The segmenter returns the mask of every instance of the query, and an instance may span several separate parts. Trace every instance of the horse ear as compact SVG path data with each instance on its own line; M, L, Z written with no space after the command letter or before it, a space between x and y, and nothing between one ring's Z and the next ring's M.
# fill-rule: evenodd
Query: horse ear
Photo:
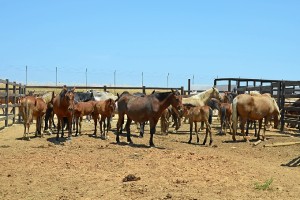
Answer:
M74 92L76 88L77 87L73 87L72 92Z
M154 94L155 92L155 90L153 90L151 94Z

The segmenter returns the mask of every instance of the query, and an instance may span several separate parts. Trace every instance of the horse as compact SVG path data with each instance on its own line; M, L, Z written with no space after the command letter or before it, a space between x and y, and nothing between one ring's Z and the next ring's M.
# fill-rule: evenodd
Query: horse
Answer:
M260 126L263 119L265 119L263 136L263 140L265 140L265 136L266 126L267 122L269 121L271 117L274 117L274 123L275 127L277 127L280 116L279 108L274 98L272 98L268 95L260 95L252 96L248 94L240 94L233 100L232 109L233 133L232 137L233 141L237 141L235 137L237 130L237 120L239 115L240 121L240 125L241 131L245 140L248 141L248 139L245 135L244 130L244 126L248 119L253 120L260 120ZM257 138L259 140L261 135L258 133Z
M202 106L207 105L208 100L212 98L221 99L221 97L217 88L213 87L207 90L197 94L190 97L184 98L182 98L182 104L188 104L196 106Z
M94 120L94 134L96 137L97 127L97 120L99 119L99 115L101 115L100 122L100 129L101 137L105 139L106 139L107 136L106 135L109 129L110 125L110 120L115 110L116 106L115 101L112 99L105 99L107 100L97 101L96 102L94 106L94 112L93 110L92 116ZM105 126L105 124L105 119L107 119L107 127L105 131L106 124ZM102 122L104 126L103 126L104 128L102 130Z
M139 130L140 128L140 133L139 137L142 138L143 138L144 133L144 129L146 122L143 122L139 123L140 125ZM116 108L115 112L118 113L117 105L117 101L120 97L121 96L123 95L130 94L128 91L125 91L120 95L117 93L117 97L118 97L116 100ZM134 96L140 97L144 97L147 95L145 94L140 92L137 92L132 94ZM122 134L123 127L122 127L124 123L124 117L123 120L121 128L120 129ZM138 122L135 122L135 123L138 131L138 126ZM155 90L154 90L151 94L155 93Z
M172 115L172 110L171 112L172 107L169 106L169 107L164 110L161 115L160 120L161 129L161 133L164 134L168 135L169 126L170 122L169 120Z
M64 133L63 126L64 122L63 118L65 117L67 118L68 128L68 140L70 140L72 135L72 131L71 126L72 128L72 123L74 104L74 99L75 93L74 95L75 86L73 89L69 90L65 85L59 95L56 96L53 100L53 110L55 114L56 114L58 119L57 132L56 140L59 141L59 132L62 127L62 132L61 137L65 136L64 135Z
M227 132L227 128L228 126L230 130L230 134L232 132L231 125L232 107L231 103L224 103L214 98L212 98L209 104L212 108L212 109L216 108L218 111L220 119L220 123L221 127L220 134L224 133L225 136Z
M20 100L20 111L24 121L24 133L23 138L25 139L27 134L28 141L29 139L30 141L29 132L30 125L34 118L36 118L36 136L41 135L41 137L43 137L42 126L42 120L46 112L47 106L46 102L41 98L37 98L33 96L26 96Z
M211 145L213 141L212 138L211 128L210 124L212 123L212 110L210 106L196 106L188 104L185 104L184 107L184 112L187 117L188 117L190 126L190 137L188 143L190 144L192 140L193 122L195 125L195 130L197 138L197 143L199 143L199 139L197 126L197 122L204 122L206 126L206 133L205 138L203 142L203 145L205 145L207 140L208 134L209 132L210 136L210 140L209 145Z
M54 91L50 92L48 92L42 95L41 97L46 103L47 107L45 115L45 122L44 131L47 131L49 127L51 133L52 124L54 128L55 126L54 121L53 104L53 100L55 96Z
M88 101L86 102L81 102L75 103L74 108L74 116L76 124L76 132L75 136L78 136L79 133L81 135L82 122L83 116L88 115L89 115L93 114L96 101ZM79 124L79 128L78 130L78 126Z
M124 119L125 113L127 116L126 128L127 132L127 141L132 145L132 141L130 137L130 125L132 120L142 123L141 122L150 121L150 138L149 143L151 147L155 146L153 142L153 135L155 134L156 128L157 123L163 111L170 105L174 106L176 108L182 104L181 100L174 90L170 92L155 93L141 97L134 96L130 94L124 94L119 98L118 103L118 108L119 118L117 124L117 131L116 142L120 144L119 134L120 134L119 130L121 126Z

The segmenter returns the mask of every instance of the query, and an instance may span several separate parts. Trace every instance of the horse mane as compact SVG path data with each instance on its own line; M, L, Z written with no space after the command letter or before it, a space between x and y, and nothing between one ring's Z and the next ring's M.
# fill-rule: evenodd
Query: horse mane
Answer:
M207 96L211 94L213 90L217 90L218 89L213 87L209 89L194 95L188 98L198 99L202 101L207 98Z
M159 101L162 101L168 97L172 92L158 92L160 93L154 92L156 93L150 94L156 97Z

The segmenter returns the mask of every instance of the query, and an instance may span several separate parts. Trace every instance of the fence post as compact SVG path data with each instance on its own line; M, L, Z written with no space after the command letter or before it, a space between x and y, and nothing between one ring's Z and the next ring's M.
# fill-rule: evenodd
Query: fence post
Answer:
M146 87L144 86L142 86L142 93L145 94L146 94Z
M104 86L104 92L108 91L107 90L107 86L105 84Z
M284 107L285 103L285 82L282 82L281 87L282 87L281 92L281 107L280 105L281 109L281 114L280 112L281 116L280 120L281 124L280 131L283 132L285 123L284 122L284 115L285 111Z
M188 79L188 95L190 95L190 89L191 91L190 85L191 87L190 83L190 79Z
M23 94L23 89L21 84L19 84L19 97L20 99L20 95ZM19 108L18 111L18 122L20 123L21 122L20 111L20 107L17 108Z
M8 109L9 95L9 84L8 86L9 81L10 80L6 79L6 86L5 90L6 94L5 101L6 106L5 111L5 118L6 116L5 123L5 127L9 126L8 125Z
M13 108L12 106L13 111L12 109L13 115L13 125L15 122L15 111L16 97L16 83L14 80L13 85L13 96L14 94L13 98L13 102L12 100Z
M184 95L184 88L185 87L181 86L181 95Z

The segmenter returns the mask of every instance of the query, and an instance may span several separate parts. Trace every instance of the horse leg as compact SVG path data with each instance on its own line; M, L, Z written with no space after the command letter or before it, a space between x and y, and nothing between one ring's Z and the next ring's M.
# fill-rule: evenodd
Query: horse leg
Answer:
M98 117L94 115L93 114L94 126L94 131L93 135L96 137L97 137L97 133L96 135L97 129L97 123L98 119L97 121Z
M268 123L268 119L269 118L265 117L264 124L263 136L262 140L265 141L266 139L265 133L266 131L266 127ZM262 123L262 120L260 120L260 127Z
M197 143L199 143L199 137L197 127L197 122L195 122L195 130L197 138Z
M140 123L140 134L139 138L143 138L144 132L144 130L145 122L141 122L143 123Z
M83 117L80 117L79 122L79 135L81 135L82 131L82 123Z
M76 128L75 136L78 136L78 131L79 133L78 127L79 121L79 117L76 116L75 118L75 122Z
M103 118L102 115L99 121L100 128L100 132L101 136L99 137L103 138L104 134L103 133L103 125L105 128L105 123L103 122Z
M73 117L73 116L72 114L69 118L68 116L68 126L69 124L68 131L68 140L71 140L72 132Z
M118 119L117 126L116 141L118 143L120 143L119 134L122 133L122 125L124 122L124 114L123 113L119 113L119 118Z
M58 118L57 131L56 141L59 141L59 132L61 128L62 118Z
M129 117L127 117L127 121L125 126L127 133L127 143L128 141L131 145L133 143L131 139L130 126L130 125L132 121Z
M241 127L241 132L243 136L244 140L245 139L248 143L249 141L245 134L245 125L247 121L248 120L242 119L241 120L240 127L241 125L240 129Z
M153 135L155 134L156 130L156 125L158 121L158 119L155 119L155 121L151 120L150 123L150 139L149 143L150 147L154 147L155 146L153 140Z
M190 123L190 138L188 142L190 144L192 140L192 136L193 126L193 122L192 121L188 122Z

